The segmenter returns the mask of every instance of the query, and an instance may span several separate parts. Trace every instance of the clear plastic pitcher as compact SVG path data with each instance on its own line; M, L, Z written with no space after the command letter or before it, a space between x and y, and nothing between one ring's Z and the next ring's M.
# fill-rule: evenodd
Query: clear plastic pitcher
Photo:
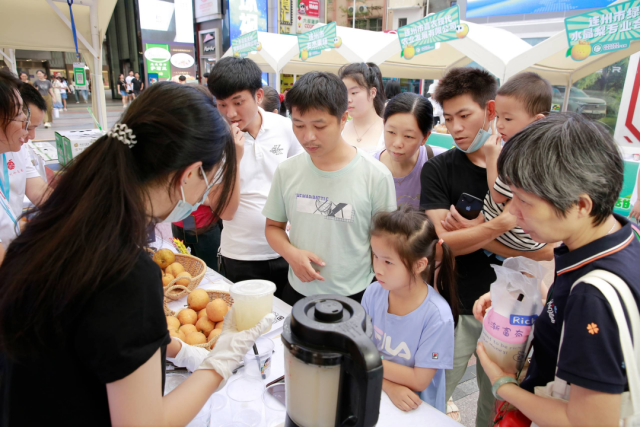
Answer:
M271 282L263 280L249 280L236 283L230 289L230 294L234 301L233 307L237 330L242 331L250 328L256 325L263 317L272 312L273 308L273 296L276 290L276 285Z

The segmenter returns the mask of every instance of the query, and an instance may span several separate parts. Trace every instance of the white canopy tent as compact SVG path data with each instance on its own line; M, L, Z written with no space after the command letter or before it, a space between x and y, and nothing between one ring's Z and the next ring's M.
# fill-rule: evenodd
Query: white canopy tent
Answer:
M436 49L416 56L409 60L400 56L401 52L400 43L396 35L396 49L393 55L389 57L380 64L380 68L384 76L401 78L424 79L439 79L451 68L465 66L474 61L492 73L503 82L505 78L507 64L514 56L523 55L531 49L530 45L511 32L486 25L475 24L465 21L460 21L469 27L469 32L464 38L438 44Z
M355 62L373 62L378 64L399 49L399 43L396 35L342 27L337 27L337 37L341 37L342 45L338 48L324 51L319 55L303 61L299 58L299 50L297 37L289 35L258 32L258 38L262 46L262 50L250 53L248 57L256 62L263 72L295 74L303 74L310 71L324 71L337 73L341 66ZM232 56L234 51L230 48L223 57ZM278 86L280 79L276 79ZM275 88L279 91L279 87Z
M640 40L632 41L629 48L611 52L607 54L592 55L581 61L577 61L566 55L569 48L566 31L564 30L534 46L530 49L512 58L507 65L506 78L510 78L519 72L530 71L537 73L549 81L553 85L561 85L569 88L575 82L601 69L640 51ZM568 105L570 91L566 89L562 109L562 111L566 111ZM612 4L620 3L627 0L619 0Z
M0 48L4 48L3 57L7 58L15 71L15 49L76 52L66 0L0 0L0 29ZM102 128L106 130L107 122L105 96L102 75L102 42L117 0L73 0L73 13L78 42L78 48L91 72L93 109Z

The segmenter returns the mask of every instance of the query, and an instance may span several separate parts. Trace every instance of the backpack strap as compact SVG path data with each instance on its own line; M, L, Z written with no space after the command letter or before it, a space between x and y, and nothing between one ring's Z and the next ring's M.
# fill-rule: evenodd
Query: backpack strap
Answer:
M428 160L429 160L434 157L434 153L432 148L430 145L426 144L424 145L426 149L427 155Z
M640 375L638 368L640 361L640 313L635 298L624 281L613 273L603 270L594 270L577 280L572 286L571 291L578 283L585 283L594 286L600 291L610 304L619 330L619 337L623 355L633 410L635 414L640 414ZM632 330L630 332L621 303L621 298L626 307ZM564 336L564 324L563 322L559 349L561 348ZM566 387L566 382L560 381L557 392ZM631 340L632 334L635 342L635 350ZM559 350L558 361L561 356ZM555 382L559 380L556 375Z

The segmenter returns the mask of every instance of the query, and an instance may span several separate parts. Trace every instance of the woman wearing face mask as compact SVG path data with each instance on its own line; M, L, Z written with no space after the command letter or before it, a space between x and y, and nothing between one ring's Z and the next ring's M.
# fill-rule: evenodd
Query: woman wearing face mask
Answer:
M4 256L5 246L16 237L19 229L16 222L21 212L14 212L9 202L10 190L10 170L5 153L12 152L19 152L23 144L28 140L29 112L24 112L23 103L18 90L20 82L13 74L7 71L0 71L0 153L2 153L2 169L0 179L0 264Z
M342 67L339 71L339 76L347 87L348 93L348 111L352 119L345 126L342 137L350 144L372 154L384 147L384 123L382 117L386 100L382 84L382 77L379 69L374 63L354 63Z
M29 424L40 425L58 418L68 424L139 426L186 425L198 412L212 393L226 381L260 333L272 326L272 313L250 330L237 332L232 309L214 349L187 380L163 398L166 347L170 340L163 308L163 290L160 270L145 250L148 224L181 221L207 198L219 175L221 181L214 213L217 217L230 200L236 170L235 147L228 126L210 100L194 88L165 82L152 85L124 114L114 128L84 151L59 178L57 187L20 236L10 245L0 271L0 353L3 379L0 389L1 417L7 425L22 425L28 412ZM33 410L33 385L47 398L40 401L38 412Z

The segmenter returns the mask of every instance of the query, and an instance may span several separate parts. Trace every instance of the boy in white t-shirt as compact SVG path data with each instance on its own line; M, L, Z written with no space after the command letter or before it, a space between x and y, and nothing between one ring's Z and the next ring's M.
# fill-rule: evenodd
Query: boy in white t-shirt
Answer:
M22 213L25 195L36 206L40 205L47 197L48 186L33 166L25 145L23 145L19 151L15 152L10 151L2 154L2 173L0 173L0 181L3 193L6 187L9 191L9 206L15 219L19 218ZM22 83L19 87L20 94L23 100L23 105L29 109L30 120L27 128L29 140L35 139L35 129L41 124L46 113L46 102L35 87L28 83ZM17 235L14 222L6 215L0 215L0 239L5 250ZM5 182L5 176L8 180L8 186Z
M269 246L264 234L265 219L261 212L265 205L276 169L281 162L303 151L292 130L290 120L258 108L263 96L262 81L262 72L255 62L247 58L237 58L229 57L217 62L208 79L209 90L216 98L218 109L231 124L236 124L244 133L245 139L243 152L238 151L239 173L230 204L221 216L223 223L220 247L221 272L232 282L254 279L269 280L277 285L276 296L280 296L287 282L288 263Z
M283 294L283 300L292 305L303 297L319 294L339 294L360 301L365 290L373 278L369 229L373 215L381 211L396 210L396 198L393 178L386 166L363 151L348 144L340 135L348 118L347 108L348 100L347 88L337 76L329 73L309 72L300 78L288 93L286 102L291 114L294 134L307 152L283 162L276 171L267 202L262 212L267 219L265 234L271 247L285 258L290 265L289 282ZM291 223L290 236L285 231L287 222Z

